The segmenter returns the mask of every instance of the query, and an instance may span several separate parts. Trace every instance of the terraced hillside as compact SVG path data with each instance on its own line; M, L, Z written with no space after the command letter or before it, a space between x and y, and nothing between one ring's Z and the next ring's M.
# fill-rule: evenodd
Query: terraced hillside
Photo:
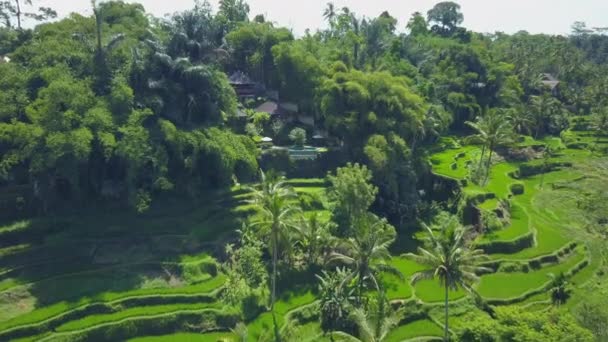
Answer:
M226 279L216 258L222 256L224 245L231 240L243 220L256 215L247 201L250 193L237 186L232 191L218 194L211 199L186 205L182 202L166 203L152 214L136 217L126 213L23 221L4 226L0 231L0 340L37 341L132 340L137 341L236 341L239 335L231 330L241 319L238 311L222 304L218 296ZM500 229L480 231L474 243L492 256L489 264L495 272L482 275L476 291L491 305L517 304L539 311L550 305L548 290L553 275L564 273L577 290L568 305L574 304L584 293L586 285L595 278L600 262L598 247L577 221L573 211L572 184L590 187L603 179L590 178L586 170L605 160L605 154L567 147L558 137L540 141L525 139L519 146L533 151L536 146L562 147L561 151L549 158L518 162L500 159L493 165L487 185L479 186L469 181L467 167L478 153L479 147L454 144L430 156L433 171L440 181L450 183L454 198L461 198L467 219L479 228L478 216L500 215L507 224ZM398 328L388 337L388 341L436 339L443 334L441 322L443 291L436 281L423 281L412 286L408 279L422 267L396 254L391 262L405 275L406 281L386 275L387 292L390 299L417 309L406 314ZM291 283L283 285L276 307L277 321L297 341L330 341L329 337L322 334L316 314L315 277L310 274L299 274ZM325 190L325 181L318 179L291 180L307 213L316 212L326 221L330 216ZM466 313L484 315L463 292L451 292L450 296L451 322L456 329ZM263 313L247 323L248 337L255 342L272 336L273 321L270 313ZM578 133L579 142L592 143L593 137Z

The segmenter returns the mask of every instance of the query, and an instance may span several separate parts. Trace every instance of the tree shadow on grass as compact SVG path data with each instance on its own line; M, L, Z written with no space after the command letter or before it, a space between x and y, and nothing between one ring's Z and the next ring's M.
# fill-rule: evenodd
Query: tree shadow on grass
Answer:
M27 292L36 299L37 308L61 302L76 303L82 300L102 300L110 294L136 290L146 287L178 286L185 285L179 278L176 284L172 281L179 277L179 271L166 267L166 263L179 263L184 255L214 254L221 249L217 245L224 243L226 238L241 226L242 217L233 213L233 205L230 201L221 203L217 199L193 200L181 198L170 198L156 202L147 214L139 215L128 209L117 209L107 210L99 207L83 209L77 212L57 214L60 219L71 222L64 228L41 236L33 245L5 256L0 253L0 268L14 270L5 274L0 274L0 290L12 291L11 287L2 289L3 281L28 285ZM42 222L51 220L42 218Z

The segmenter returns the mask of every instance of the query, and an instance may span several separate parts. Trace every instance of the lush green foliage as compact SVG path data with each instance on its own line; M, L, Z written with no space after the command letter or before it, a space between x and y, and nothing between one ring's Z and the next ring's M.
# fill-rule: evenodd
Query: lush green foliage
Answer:
M337 339L386 341L443 336L464 341L585 341L605 339L606 252L607 224L608 80L606 31L575 23L571 36L474 33L460 26L465 18L457 2L440 2L425 14L413 13L403 34L388 11L370 19L329 3L323 13L328 28L298 37L259 14L250 21L250 6L243 0L221 0L215 13L207 1L196 1L193 8L162 19L147 15L142 5L118 1L92 2L92 15L72 14L61 20L24 29L21 18L45 21L55 15L51 9L32 10L35 1L11 0L0 3L0 101L0 339L122 340L147 335L168 339L322 341ZM293 174L314 174L327 179L287 179L270 171L271 167Z

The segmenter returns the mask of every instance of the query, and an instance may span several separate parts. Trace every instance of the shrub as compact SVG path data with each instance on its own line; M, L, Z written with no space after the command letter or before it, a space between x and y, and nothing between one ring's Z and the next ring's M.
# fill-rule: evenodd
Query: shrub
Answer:
M521 272L523 271L523 265L519 263L515 262L506 262L501 264L498 270L500 272L510 273Z
M497 231L502 229L504 228L504 224L501 219L497 217L496 213L492 211L488 211L482 210L481 213L481 223L486 231L491 232Z
M576 134L569 130L565 130L560 133L560 138L562 139L563 143L567 145L570 144L574 143L578 141Z
M260 314L265 311L268 296L267 291L265 287L260 287L248 292L241 300L240 307L243 318L246 323L254 319Z
M557 169L561 167L571 167L573 163L567 162L560 162L540 163L537 162L533 163L527 163L520 165L519 170L518 177L516 178L523 177L528 177L552 171Z
M137 317L107 325L100 325L72 335L64 336L65 339L71 341L114 341L125 340L140 335L157 335L170 334L179 331L194 331L201 332L220 329L228 329L233 327L240 319L238 313L233 310L223 311L211 309L205 309L198 312L180 312L150 317Z
M589 146L589 144L584 142L575 142L577 143L566 144L566 147L572 149L581 149L579 150L587 149Z
M314 193L301 193L298 197L302 209L307 211L310 210L320 210L324 208L324 205L322 200L318 194Z
M189 283L193 283L199 281L204 280L210 277L215 277L218 272L218 268L217 263L213 260L203 260L199 262L186 263L181 265L181 269L182 277Z
M271 149L263 152L261 157L260 164L261 168L265 170L272 170L284 173L286 173L290 170L291 162L288 150L284 149Z
M306 141L306 132L304 129L300 128L295 128L290 132L289 136L290 140L294 143L294 145L298 147L302 147L305 145Z
M524 194L524 184L518 183L514 184L513 183L510 187L510 190L513 195L519 195Z
M534 237L533 233L529 233L512 241L494 241L481 243L476 246L481 249L486 253L489 254L509 254L514 253L533 246L534 244Z

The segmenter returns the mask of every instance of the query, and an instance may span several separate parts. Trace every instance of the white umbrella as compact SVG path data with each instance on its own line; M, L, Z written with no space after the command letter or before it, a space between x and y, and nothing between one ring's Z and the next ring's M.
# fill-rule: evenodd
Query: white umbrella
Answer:
M263 142L272 142L273 140L272 138L268 137L264 137L260 140Z

